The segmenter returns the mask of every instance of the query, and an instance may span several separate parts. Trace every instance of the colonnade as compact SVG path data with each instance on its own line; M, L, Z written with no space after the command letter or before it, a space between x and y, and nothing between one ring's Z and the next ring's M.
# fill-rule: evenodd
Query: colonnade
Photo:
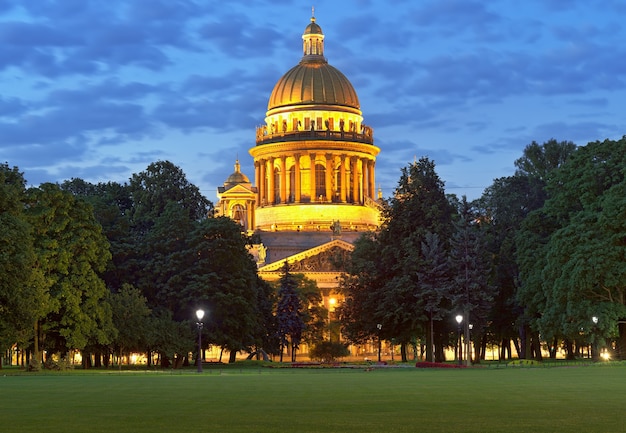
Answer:
M290 203L363 203L366 197L375 199L375 159L371 156L308 152L287 154L265 158L258 158L255 162L255 183L258 189L257 206Z

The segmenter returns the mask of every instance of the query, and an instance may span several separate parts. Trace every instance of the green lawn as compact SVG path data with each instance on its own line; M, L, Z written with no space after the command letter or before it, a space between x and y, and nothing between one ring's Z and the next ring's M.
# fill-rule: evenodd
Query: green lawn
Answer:
M105 432L110 433L137 432L342 432L518 432L626 432L626 365L537 368L431 369L391 368L368 371L352 369L311 369L231 368L206 370L202 375L190 372L82 372L11 375L11 370L0 370L0 423L4 432Z

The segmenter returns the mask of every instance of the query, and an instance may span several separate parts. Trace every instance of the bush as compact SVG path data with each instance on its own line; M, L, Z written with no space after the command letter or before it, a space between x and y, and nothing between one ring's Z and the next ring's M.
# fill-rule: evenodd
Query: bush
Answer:
M537 360L531 359L520 359L516 360L513 360L506 365L511 366L541 366L542 362Z
M416 365L417 368L466 368L467 366L463 364L461 366L457 363L452 363L430 362L424 361L422 362L417 362Z
M338 358L344 357L349 355L349 350L344 344L337 342L324 341L314 345L310 350L309 353L310 358L317 360L323 363L329 363L334 362Z

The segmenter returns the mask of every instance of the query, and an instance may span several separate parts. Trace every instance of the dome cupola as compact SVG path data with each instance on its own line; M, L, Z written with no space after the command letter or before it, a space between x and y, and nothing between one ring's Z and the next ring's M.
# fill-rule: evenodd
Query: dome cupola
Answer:
M313 15L310 22L305 29L302 36L303 44L303 56L300 62L281 77L274 87L268 102L268 116L272 114L275 109L279 111L285 107L291 107L295 105L318 106L329 106L334 109L345 109L356 114L360 114L360 105L355 89L343 73L329 64L324 55L324 34Z
M227 179L224 184L226 186L232 186L236 184L246 184L250 183L250 182L247 176L241 172L240 165L239 161L237 159L235 165L235 171Z

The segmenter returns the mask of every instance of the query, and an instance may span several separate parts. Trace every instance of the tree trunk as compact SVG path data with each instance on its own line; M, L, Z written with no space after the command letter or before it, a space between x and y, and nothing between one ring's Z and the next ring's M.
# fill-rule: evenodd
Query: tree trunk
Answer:
M499 358L500 361L503 361L507 359L507 351L508 353L509 358L511 354L511 340L508 338L503 338L501 342L501 344Z
M33 362L32 368L39 370L40 366L41 362L40 363L39 348L39 325L38 321L35 321L34 326L34 348L31 360L29 362L29 367Z
M433 340L434 332L434 326L432 316L432 312L430 312L430 316L428 326L428 331L426 335L426 360L433 362L435 361L433 348L434 344Z
M569 360L574 360L575 358L574 350L572 341L568 339L566 339L565 341L564 339L564 344L566 352L566 359Z
M543 356L541 350L541 344L538 332L533 332L532 335L531 341L531 345L533 353L533 359L535 359L539 361L543 361Z
M520 359L532 359L532 343L531 332L527 325L524 325L521 330L521 334L520 336L522 341L521 345L522 349L522 353L520 355Z
M550 360L551 359L556 359L558 344L558 339L555 337L553 340L552 344L548 346Z
M488 342L488 339L486 334L483 334L483 336L481 342L481 353L480 360L485 360L486 358L486 350Z
M236 362L236 358L237 352L236 350L231 350L230 353L229 359L229 363L234 363Z
M91 354L90 353L85 351L84 353L83 351L82 362L82 368L85 369L90 369L92 366L91 358Z
M292 344L291 349L291 360L292 362L296 362L296 354L297 350L295 346L295 345Z

